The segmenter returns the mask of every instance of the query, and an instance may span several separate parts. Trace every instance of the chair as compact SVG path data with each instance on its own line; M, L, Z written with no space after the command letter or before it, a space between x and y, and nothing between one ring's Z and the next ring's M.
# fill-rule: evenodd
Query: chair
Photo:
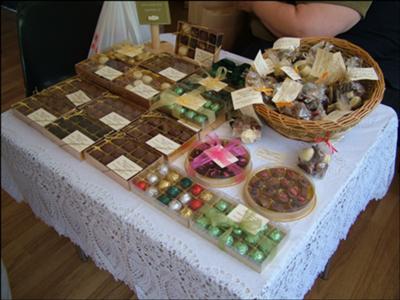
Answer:
M34 91L39 91L47 87L74 75L74 65L78 62L83 60L87 57L102 5L103 1L62 1L58 2L48 1L18 1L17 8L17 21L18 33L21 61L25 84L25 90L26 96L32 95Z

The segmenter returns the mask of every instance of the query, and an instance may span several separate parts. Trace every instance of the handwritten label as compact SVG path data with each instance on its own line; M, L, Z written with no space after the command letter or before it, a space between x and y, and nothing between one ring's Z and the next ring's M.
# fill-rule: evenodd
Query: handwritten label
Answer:
M292 80L300 80L301 78L301 77L294 69L294 68L287 66L283 66L285 67L281 67L281 70L287 74Z
M126 156L122 155L121 156L111 162L111 163L107 164L107 167L113 171L126 180L127 180L141 171L143 168L138 165L134 162L129 159Z
M370 67L371 68L348 68L347 73L348 78L353 81L362 80L378 80L378 77L374 68Z
M117 50L116 51L116 52L132 58L142 53L143 51L143 49L138 47L139 48L133 47L123 47Z
M200 84L210 90L214 90L214 91L218 92L227 87L227 84L221 81L216 78L208 77L205 78L200 80L199 83Z
M179 119L179 120L176 121L187 127L195 132L199 132L201 129L201 127L197 127L194 125L188 123L187 121Z
M129 84L124 88L146 99L150 99L154 96L160 93L161 92L157 90L150 86L142 83L136 86L132 86L131 84Z
M82 90L79 90L75 92L67 95L65 96L76 106L78 106L91 101L91 97L90 99Z
M65 142L65 143L73 148L79 152L81 152L88 147L93 144L94 144L94 141L85 135L80 132L80 131L77 130L67 136L63 139L61 140Z
M39 109L35 111L28 115L26 116L43 127L53 122L58 118L56 117L42 108L39 108Z
M262 54L261 51L260 49L254 61L254 66L258 74L263 77L266 76L271 73L274 72L274 65L271 59L264 59Z
M181 96L177 97L176 102L178 104L182 106L186 107L195 111L198 111L206 102L206 100L200 95L196 95L186 94L186 93Z
M291 102L295 100L302 89L303 85L301 83L294 81L287 77L272 99L272 101L276 103L287 102Z
M214 54L207 51L203 50L199 48L195 48L195 53L194 60L198 61L198 62L207 67L211 67L211 66L214 61Z
M217 146L212 147L204 151L205 154L217 164L220 168L224 168L238 161L238 158L234 156L234 155L221 145L217 145Z
M178 81L187 76L188 75L175 69L171 67L169 67L159 72L159 74L165 77L174 81Z
M227 216L228 218L237 223L240 223L248 210L249 210L247 207L241 204L238 204ZM248 232L254 235L258 233L258 231L259 231L265 227L265 226L269 221L268 219L252 211L253 212L252 216L252 220L259 222L260 226L252 232Z
M115 69L108 66L104 66L94 73L102 77L111 81L120 76L124 74L123 73Z
M114 112L112 112L108 114L99 120L109 126L115 130L118 130L124 127L130 123L130 121L122 116Z
M295 49L299 47L300 45L300 39L298 38L283 37L285 38L281 38L275 41L273 45L273 49Z
M157 135L149 140L145 143L166 155L172 154L171 153L178 149L181 145L175 142L161 134L157 134Z
M247 87L249 88L245 88L231 92L233 106L235 110L239 109L246 106L254 104L262 104L263 102L262 96L261 92L256 91L251 87Z

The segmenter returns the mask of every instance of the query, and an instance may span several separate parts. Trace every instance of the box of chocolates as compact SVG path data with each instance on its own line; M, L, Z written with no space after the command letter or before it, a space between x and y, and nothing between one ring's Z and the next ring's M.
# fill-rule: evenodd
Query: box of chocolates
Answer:
M84 111L76 109L62 116L51 123L45 126L45 130L44 134L50 139L60 146L66 151L78 159L84 159L84 150L98 141L107 135L113 132L113 128L98 120L90 118Z
M209 190L205 187L195 182L195 180L187 176L181 171L165 163L154 164L138 175L133 180L135 188L132 189L137 194L147 200L147 202L159 209L186 227L189 227L189 223L193 213L197 211L206 203L213 201L217 198L216 194Z
M114 81L115 87L119 92L119 94L145 107L149 108L153 102L153 98L159 94L163 90L170 88L174 83L174 82L158 74L146 69L140 67L132 68L119 77Z
M12 106L12 110L15 115L22 120L43 133L43 127L65 114L97 98L106 93L106 90L100 87L91 84L76 77L72 77L48 88L30 97L25 98Z
M125 63L131 66L135 66L140 63L140 62L149 58L154 55L151 50L142 45L134 45L127 42L122 42L124 43L120 43L113 45L110 49L99 55L103 56L102 60L105 60L104 55L109 59L115 59Z
M194 25L183 21L178 21L178 27L175 48L175 53L180 56L186 57L194 60L207 67L211 67L212 63L218 60L220 51L222 46L223 36L223 32L218 32L203 26Z
M213 243L226 252L253 269L258 272L262 272L265 267L274 257L287 239L288 230L280 225L275 224L243 205L236 203L226 196L222 196L216 200L208 202L204 206L194 213L190 221L190 226L191 230Z
M179 123L175 120L160 112L155 112L151 111L143 115L138 119L123 129L122 130L136 139L138 143L146 144L154 149L159 153L165 156L170 161L172 161L183 154L193 143L197 141L197 135L195 131Z
M153 72L163 76L174 82L177 82L192 74L198 70L199 66L181 58L172 55L168 53L161 53L141 62L140 66L145 68Z
M133 137L122 131L118 131L107 136L90 147L85 152L85 157L88 162L108 176L129 190L131 189L131 182L132 178L152 165L163 161L163 156L149 146L137 142L136 138Z
M310 179L300 171L290 168L277 166L258 169L250 176L244 187L244 194L246 202L253 209L268 218L274 221L284 222L297 220L306 216L313 211L316 204L316 197L314 185Z
M213 187L224 187L238 184L244 180L251 169L251 162L250 153L246 147L241 143L240 139L219 138L216 134L209 134L203 142L198 143L191 149L186 158L185 165L187 171L189 175L196 177L199 182L205 185Z
M102 97L98 98L80 108L91 118L101 121L115 130L119 130L126 126L139 117L145 112L145 108L123 98L116 95L109 93L105 93Z

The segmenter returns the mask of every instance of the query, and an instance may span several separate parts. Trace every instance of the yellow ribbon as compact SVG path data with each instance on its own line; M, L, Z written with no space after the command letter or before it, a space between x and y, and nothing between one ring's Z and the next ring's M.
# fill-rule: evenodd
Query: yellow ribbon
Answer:
M216 89L221 82L222 81L226 79L226 74L227 76L228 71L226 67L221 66L217 68L216 75L215 77L211 76L211 74L203 68L201 68L201 72L202 71L208 76L204 79L203 80L203 84L202 84L206 89L207 90L212 90Z
M263 87L259 88L255 88L256 91L260 92L264 92L267 96L271 96L273 93L273 88L270 88Z

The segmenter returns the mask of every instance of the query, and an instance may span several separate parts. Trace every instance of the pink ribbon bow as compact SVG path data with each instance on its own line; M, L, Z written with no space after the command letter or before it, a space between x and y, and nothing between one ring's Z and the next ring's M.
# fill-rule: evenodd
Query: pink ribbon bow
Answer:
M331 155L332 154L335 152L339 152L338 151L329 140L330 136L330 132L328 132L323 138L321 137L315 139L315 142L318 143L324 142L328 147Z

